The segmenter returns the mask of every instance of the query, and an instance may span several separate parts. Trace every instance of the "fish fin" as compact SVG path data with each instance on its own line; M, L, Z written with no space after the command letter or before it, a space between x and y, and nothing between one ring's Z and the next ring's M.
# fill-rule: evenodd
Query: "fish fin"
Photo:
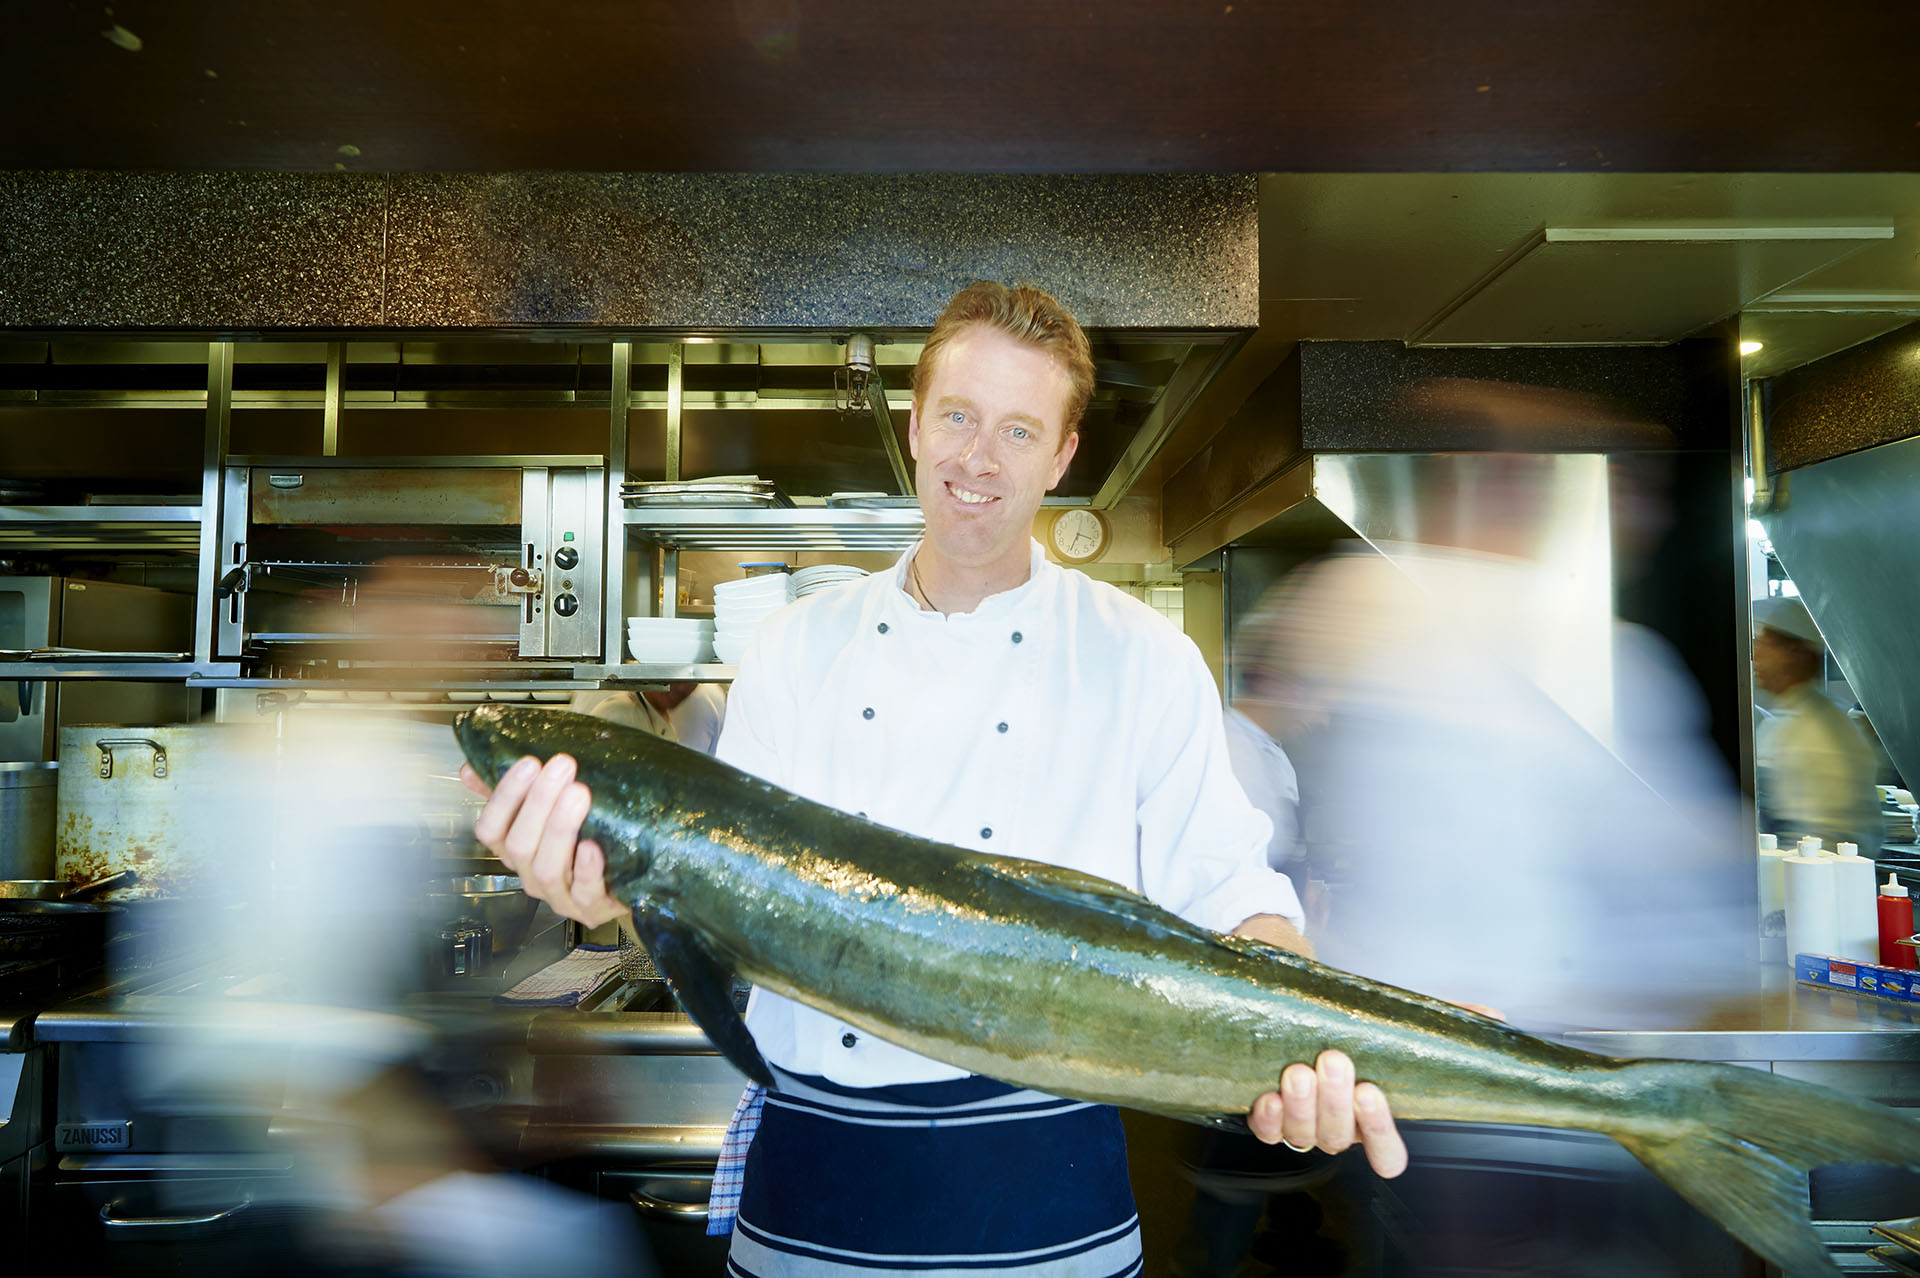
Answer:
M775 1087L772 1075L731 997L731 973L700 944L693 932L667 912L642 906L633 911L635 931L681 1006L727 1060L748 1077L765 1087Z
M981 871L1014 881L1029 889L1058 901L1097 908L1105 912L1122 912L1137 922L1169 930L1190 926L1140 894L1113 881L1069 868L1011 858L980 858L975 864Z
M1920 1121L1877 1103L1742 1067L1689 1062L1649 1062L1633 1067L1637 1092L1665 1112L1687 1115L1662 1134L1610 1132L1621 1144L1695 1206L1793 1278L1840 1274L1811 1224L1807 1177L1809 1169L1834 1163L1872 1161L1920 1168Z

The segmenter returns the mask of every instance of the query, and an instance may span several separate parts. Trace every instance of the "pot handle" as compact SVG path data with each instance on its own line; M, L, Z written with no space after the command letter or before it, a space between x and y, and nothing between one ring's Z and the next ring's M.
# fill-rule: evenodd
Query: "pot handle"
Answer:
M149 748L153 753L152 774L156 779L164 779L168 774L167 750L161 743L149 738L112 738L96 740L95 744L100 753L99 776L103 779L112 779L114 768L112 750L116 748Z
M642 1187L629 1192L629 1204L641 1215L653 1218L686 1221L706 1221L709 1216L709 1205L705 1202L692 1203L671 1200L654 1195ZM690 1181L707 1179L703 1177L686 1177Z
M103 1205L100 1211L100 1220L109 1237L172 1238L194 1237L225 1228L252 1205L250 1198L244 1198L232 1206L201 1215L139 1217L120 1215L124 1203L118 1198Z

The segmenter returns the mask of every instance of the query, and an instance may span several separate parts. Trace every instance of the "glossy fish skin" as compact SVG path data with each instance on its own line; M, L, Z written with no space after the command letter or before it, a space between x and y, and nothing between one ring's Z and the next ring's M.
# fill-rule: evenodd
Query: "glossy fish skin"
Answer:
M1021 1086L1203 1122L1242 1115L1288 1064L1337 1047L1386 1092L1398 1118L1500 1122L1597 1130L1613 1136L1704 1211L1789 1272L1833 1272L1807 1222L1804 1170L1836 1160L1920 1164L1920 1122L1879 1105L1741 1068L1693 1062L1617 1061L1546 1042L1452 1006L1192 925L1113 884L1055 867L980 854L906 835L812 802L646 733L556 710L489 706L460 717L455 728L469 760L490 784L521 755L571 754L595 799L583 834L604 846L610 891L634 907L637 925L692 1016L747 1073L765 1072L729 1007L700 988L728 969L914 1051Z

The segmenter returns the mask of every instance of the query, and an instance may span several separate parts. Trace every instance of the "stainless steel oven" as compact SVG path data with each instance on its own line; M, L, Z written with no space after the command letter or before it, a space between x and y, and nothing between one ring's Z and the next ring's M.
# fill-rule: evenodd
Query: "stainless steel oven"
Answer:
M338 652L342 645L384 641L439 645L513 659L595 660L601 656L604 576L604 468L598 465L325 465L309 459L284 465L232 466L225 471L215 650L223 659L301 651Z

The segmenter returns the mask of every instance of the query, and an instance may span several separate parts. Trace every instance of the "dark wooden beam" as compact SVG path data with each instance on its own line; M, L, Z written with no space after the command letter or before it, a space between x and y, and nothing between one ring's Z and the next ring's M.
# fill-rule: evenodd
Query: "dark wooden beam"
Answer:
M1920 99L1910 61L1920 42L1920 5L1879 0L1836 0L1813 7L1776 0L1462 0L1388 3L1124 0L1067 3L997 0L899 4L896 0L675 0L273 0L117 0L111 5L20 0L0 17L9 66L0 88L9 126L0 142L0 169L57 167L275 170L912 171L1896 171L1920 168Z

